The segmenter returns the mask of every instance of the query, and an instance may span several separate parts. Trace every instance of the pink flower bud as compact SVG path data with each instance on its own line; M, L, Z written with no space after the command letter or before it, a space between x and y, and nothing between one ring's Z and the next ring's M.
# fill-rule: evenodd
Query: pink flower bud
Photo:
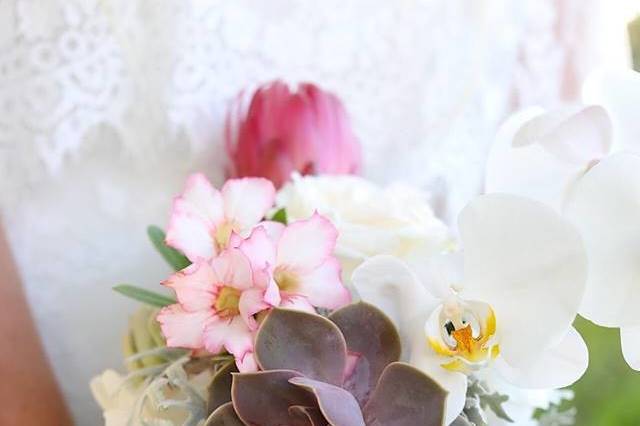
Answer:
M351 130L346 112L340 100L334 95L308 83L300 84L293 93L287 84L281 81L273 81L258 88L252 97L248 108L242 109L242 94L228 114L225 133L226 147L231 163L228 172L228 177L259 176L269 178L278 187L284 184L295 171L304 174L343 174L358 173L361 165L361 153L359 144Z

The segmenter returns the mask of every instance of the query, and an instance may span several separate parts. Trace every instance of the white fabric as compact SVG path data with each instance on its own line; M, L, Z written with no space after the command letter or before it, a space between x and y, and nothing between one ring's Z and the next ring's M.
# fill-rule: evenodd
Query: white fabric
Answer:
M200 169L220 183L224 158L221 149L222 124L227 103L240 89L278 76L291 81L310 80L337 93L344 100L355 130L364 145L366 175L378 181L405 180L432 191L438 212L450 218L480 188L485 153L497 123L512 107L535 102L549 107L572 94L564 83L581 70L586 60L570 49L574 43L588 50L589 43L581 38L594 1L410 0L241 1L167 0L0 0L0 190L4 220L42 338L78 424L97 424L99 414L86 386L91 376L118 363L120 336L135 305L110 291L111 285L126 282L153 287L170 272L146 241L144 227L152 222L165 226L172 196L181 190L188 171Z

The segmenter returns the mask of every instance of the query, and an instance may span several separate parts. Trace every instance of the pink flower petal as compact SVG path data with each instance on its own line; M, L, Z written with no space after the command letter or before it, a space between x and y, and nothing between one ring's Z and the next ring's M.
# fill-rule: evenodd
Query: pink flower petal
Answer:
M331 309L335 309L347 304L352 300L349 292L343 285L341 281L341 269L339 261L335 257L330 257L324 264L312 271L298 276L298 285L296 293L306 296L309 301L313 306Z
M160 324L162 332L167 341L167 346L172 347L179 347L195 349L203 347L203 334L205 326L212 316L211 312L205 310L193 312L185 311L179 304L175 304L162 308L156 318Z
M239 372L244 373L254 372L258 371L258 366L255 357L254 353L252 352L246 352L242 358L236 358L236 364Z
M210 308L214 302L215 297L214 288L216 277L211 267L205 261L199 261L180 271L174 274L162 283L164 285L173 289L177 297L179 302L186 311L190 311L205 310Z
M327 219L316 212L312 217L306 220L297 221L286 227L278 243L277 261L277 265L284 265L293 270L309 272L324 263L334 250L338 234L334 225Z
M263 227L269 237L274 243L278 242L283 232L286 227L285 225L279 222L267 220L267 221L260 222L257 226Z
M249 260L238 248L231 248L226 250L216 257L211 260L211 265L217 278L217 284L227 286L233 287L240 290L245 290L250 288L254 285L251 267Z
M222 188L222 196L224 200L224 210L226 219L239 225L242 230L249 230L255 225L260 222L267 212L273 206L275 199L275 189L273 185L269 180L262 178L244 178L240 179L232 179L227 181Z
M210 223L192 211L190 207L182 199L178 198L174 202L173 208L169 225L167 229L166 238L166 244L184 253L192 262L202 259L208 259L215 255L215 247L214 242L211 236L213 229Z
M249 237L241 242L238 247L249 259L254 270L263 270L268 267L275 265L276 251L276 247L263 226L259 225L254 229Z
M250 330L255 331L258 327L257 323L253 315L259 312L270 308L272 306L264 301L264 290L258 288L254 288L242 292L239 302L239 311L242 318L248 326Z
M315 314L317 313L315 309L304 296L296 295L285 295L282 299L280 306L282 308L292 309Z
M181 197L185 202L190 204L193 210L209 221L216 224L224 220L223 200L219 191L213 187L205 176L201 173L191 174L187 180L184 191Z
M243 360L246 354L253 351L253 334L242 318L238 315L228 318L213 317L205 328L203 339L205 348L210 352L214 354L221 352L223 348L236 357L236 363Z

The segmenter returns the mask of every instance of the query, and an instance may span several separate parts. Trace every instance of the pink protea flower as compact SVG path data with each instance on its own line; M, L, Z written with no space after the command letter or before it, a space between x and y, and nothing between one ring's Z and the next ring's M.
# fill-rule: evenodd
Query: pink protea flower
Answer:
M262 176L272 180L277 187L282 186L294 171L304 174L347 174L359 172L361 164L360 147L350 127L346 113L340 101L335 95L324 91L312 84L300 84L294 93L287 85L279 80L260 86L253 95L246 112L242 111L241 96L228 115L225 135L228 154L231 160L229 175L233 177L252 176Z
M248 239L241 242L238 247L250 260L257 279L263 283L262 287L266 288L267 297L273 305L277 298L272 295L273 289L279 290L280 306L315 312L314 307L336 309L350 302L350 292L342 285L340 263L333 254L338 233L333 224L327 219L316 213L311 218L294 222L287 226L271 222L266 226L258 225Z
M254 283L250 261L239 249L229 248L208 262L200 260L172 276L162 283L174 290L178 303L162 309L157 317L169 347L180 347L194 349L205 349L213 354L218 353L224 349L234 355L239 371L255 371L256 365L253 356L253 335L258 326L253 315L272 306L264 301L264 290Z
M275 197L275 188L271 182L263 178L245 178L228 180L220 191L214 188L203 174L192 174L188 179L183 193L175 199L166 236L166 244L181 251L193 262L202 259L210 259L226 248L233 233L248 234L255 225L260 222L266 213L273 205Z

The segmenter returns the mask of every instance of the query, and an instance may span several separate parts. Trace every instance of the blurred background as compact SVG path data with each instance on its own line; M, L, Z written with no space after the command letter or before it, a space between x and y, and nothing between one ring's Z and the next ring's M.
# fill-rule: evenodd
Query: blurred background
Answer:
M640 22L631 23L640 11L640 0L419 0L231 1L71 0L0 0L0 205L5 228L45 350L78 424L97 424L100 414L86 387L91 376L120 361L120 338L135 303L112 295L111 286L125 281L153 288L169 271L149 246L144 231L148 224L165 225L171 200L190 171L202 170L217 183L222 182L227 161L223 147L225 115L236 95L276 78L290 82L311 81L336 94L343 102L363 151L363 174L377 182L405 181L429 191L437 214L450 224L468 199L481 192L486 153L499 124L512 112L532 104L552 108L579 101L582 80L594 69L638 66L640 54L632 55L632 40L640 53ZM587 375L574 387L579 425L637 425L640 414L640 375L628 368L621 357L617 330L601 329L579 319L578 327L590 344L592 363Z

